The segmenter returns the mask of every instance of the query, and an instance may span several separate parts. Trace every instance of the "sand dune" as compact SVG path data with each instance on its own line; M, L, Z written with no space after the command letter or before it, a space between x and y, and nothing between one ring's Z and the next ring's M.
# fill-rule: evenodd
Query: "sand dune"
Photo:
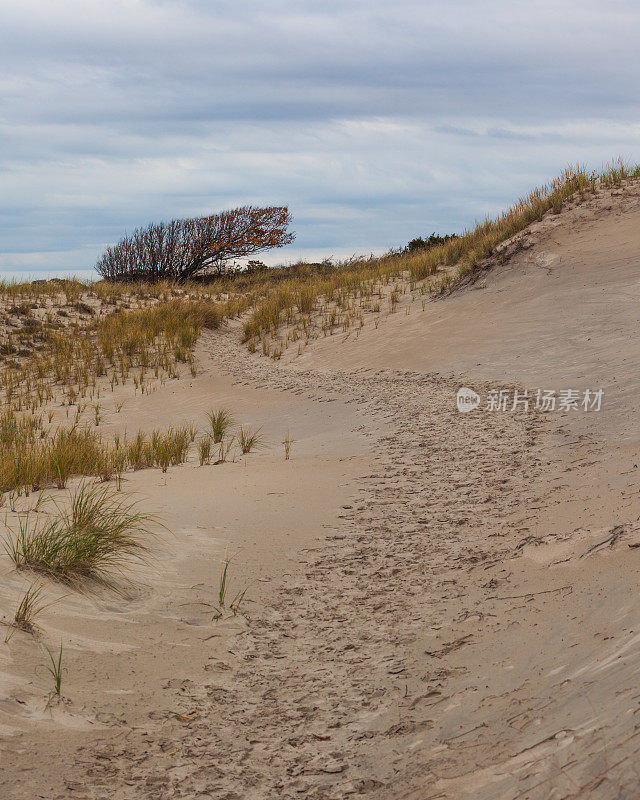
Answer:
M150 396L133 398L107 421L113 430L172 424L226 404L264 431L274 446L221 468L190 461L166 473L146 469L128 476L128 485L162 513L168 530L157 543L154 564L139 570L125 597L69 595L43 614L42 624L53 641L66 641L65 706L51 715L42 709L43 654L17 634L0 654L0 711L3 795L12 798L334 798L492 798L637 797L639 631L640 503L638 492L638 381L640 189L632 185L551 216L524 232L513 256L447 298L429 301L421 311L404 304L378 326L365 325L357 337L328 337L274 362L243 349L237 325L203 334L196 353L203 372L193 380L168 383ZM460 385L486 396L492 388L605 390L602 411L489 411L457 412L455 398ZM233 555L231 577L238 590L249 586L244 613L213 622L211 603L224 553ZM3 593L12 598L23 579L8 568ZM295 439L291 461L284 461L279 443L287 429Z

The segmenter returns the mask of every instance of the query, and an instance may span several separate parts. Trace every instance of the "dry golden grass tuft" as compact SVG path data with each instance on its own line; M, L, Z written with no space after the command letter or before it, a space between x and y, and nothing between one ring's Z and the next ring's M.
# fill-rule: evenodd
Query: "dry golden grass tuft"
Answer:
M112 441L107 441L92 427L54 428L45 431L41 418L29 415L21 416L7 409L0 417L0 493L12 492L26 495L50 487L64 489L73 476L95 476L105 483L115 477L119 488L123 472L127 469L135 470L150 467L160 467L164 473L168 467L183 463L187 460L190 444L194 437L190 426L172 427L165 431L156 430L149 436L140 431L131 439L115 437Z

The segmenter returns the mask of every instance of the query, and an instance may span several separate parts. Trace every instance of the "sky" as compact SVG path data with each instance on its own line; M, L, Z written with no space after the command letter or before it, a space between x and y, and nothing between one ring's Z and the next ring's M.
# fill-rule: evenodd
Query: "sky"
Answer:
M397 248L420 234L457 232L496 212L575 162L597 170L614 156L640 161L640 3L632 2L460 1L308 0L0 0L0 273L73 272L88 274L102 250L139 226L166 219L207 214L239 205L288 205L294 218L295 244L263 256L268 263L291 263L300 258L342 257Z

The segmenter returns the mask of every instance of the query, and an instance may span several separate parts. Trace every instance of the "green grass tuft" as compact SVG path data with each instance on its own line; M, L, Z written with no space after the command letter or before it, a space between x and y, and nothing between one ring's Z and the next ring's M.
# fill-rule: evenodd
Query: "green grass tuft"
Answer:
M264 436L260 433L260 429L253 429L240 425L238 429L237 438L242 454L249 454L252 450L261 448L266 446Z
M227 409L220 409L217 411L211 411L206 414L209 421L211 430L211 434L213 438L213 442L217 444L223 440L234 423L233 417Z
M37 520L33 525L29 514L20 519L18 530L5 540L4 549L18 568L28 568L69 584L75 584L84 579L96 580L110 585L112 573L121 571L130 561L144 559L148 552L149 531L157 521L155 515L139 510L137 502L118 495L109 487L84 483L70 494L70 507L64 510L58 509L56 514L43 523Z
M32 584L26 591L19 603L16 609L13 620L9 623L2 623L8 625L10 629L5 638L5 642L9 641L17 629L34 635L39 630L41 630L40 626L36 624L35 619L44 609L48 607L52 603L42 603L41 596L46 583Z

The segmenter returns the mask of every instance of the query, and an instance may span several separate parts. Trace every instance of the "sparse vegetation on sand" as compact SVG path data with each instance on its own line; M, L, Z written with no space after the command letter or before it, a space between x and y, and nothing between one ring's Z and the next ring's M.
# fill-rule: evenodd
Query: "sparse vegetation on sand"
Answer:
M218 595L218 603L217 618L221 617L226 606L228 590L230 585L229 568L231 562L231 558L226 558L222 566L219 580ZM244 588L246 589L236 592L228 606L231 612L235 615L239 612L241 606L245 599L248 588Z
M195 373L193 349L203 328L216 329L225 317L233 316L232 305L239 313L241 306L215 302L211 296L186 294L165 285L154 286L152 292L140 286L132 287L128 303L122 300L117 289L111 297L106 289L93 285L83 287L87 298L92 297L97 311L91 318L76 314L73 319L62 322L53 316L60 309L48 294L30 304L28 312L16 323L12 317L10 304L18 291L33 296L25 283L15 286L4 284L0 286L0 301L4 300L9 312L4 322L0 313L0 355L4 355L0 369L0 391L4 396L5 407L34 413L41 407L55 403L76 407L76 413L83 413L88 401L93 401L93 419L100 421L100 394L130 382L141 394L149 390L151 382L179 377L179 364L184 363ZM62 294L59 301L68 301L68 294ZM130 308L131 302L136 302L137 308Z
M12 620L8 623L2 623L8 625L9 629L5 638L5 642L8 642L17 629L34 635L41 627L35 622L35 618L47 607L52 604L43 602L41 596L46 584L42 583L33 583L26 591L20 600L17 607Z
M549 212L557 213L569 202L579 203L590 194L640 177L640 166L629 167L619 160L599 173L592 173L581 167L568 168L559 177L532 191L495 219L488 219L454 237L430 237L423 247L410 247L384 256L350 260L334 267L319 265L314 269L300 265L297 271L274 271L244 278L243 286L251 286L258 298L244 323L244 338L251 350L260 351L277 359L288 346L316 337L330 335L337 330L346 333L357 332L364 324L364 312L395 311L401 295L408 292L413 300L425 295L439 295L450 292L494 253L497 247ZM269 278L271 286L258 285Z
M40 514L36 520L28 513L20 517L17 530L5 537L4 548L18 569L32 570L69 584L89 579L110 585L113 575L132 561L144 559L148 555L150 535L159 522L154 514L140 510L138 502L117 494L108 487L85 482L70 493L68 507L56 506L56 511L43 521Z
M218 452L217 464L225 463L228 459L229 454L236 440L234 436L229 439L224 439L219 443Z
M191 435L189 428L185 427L171 428L164 433L158 430L153 431L146 450L148 466L159 466L164 474L169 467L183 463L187 458Z
M198 443L198 453L200 466L210 463L211 456L212 438L208 435L203 436Z
M290 460L291 447L295 440L291 436L288 430L284 437L282 442L284 449L285 460Z
M217 411L211 411L206 414L210 424L210 432L214 443L218 444L225 438L228 432L234 424L234 420L230 412L226 409L220 409Z
M105 441L95 428L74 426L70 428L47 426L40 415L19 415L8 409L0 418L0 493L13 491L26 494L50 487L64 489L72 476L95 476L106 482L115 477L120 480L125 468L138 469L157 466L164 472L168 467L182 463L187 459L191 435L189 427L170 428L166 431L154 430L150 437L141 431L131 439Z
M51 707L54 700L61 701L61 692L63 668L62 666L63 646L61 642L56 658L49 648L45 648L49 658L49 664L43 665L53 680L53 686L48 695L47 707Z
M240 425L237 434L237 438L242 454L248 454L253 450L261 448L266 446L266 444L264 436L259 429L253 429L246 426Z

